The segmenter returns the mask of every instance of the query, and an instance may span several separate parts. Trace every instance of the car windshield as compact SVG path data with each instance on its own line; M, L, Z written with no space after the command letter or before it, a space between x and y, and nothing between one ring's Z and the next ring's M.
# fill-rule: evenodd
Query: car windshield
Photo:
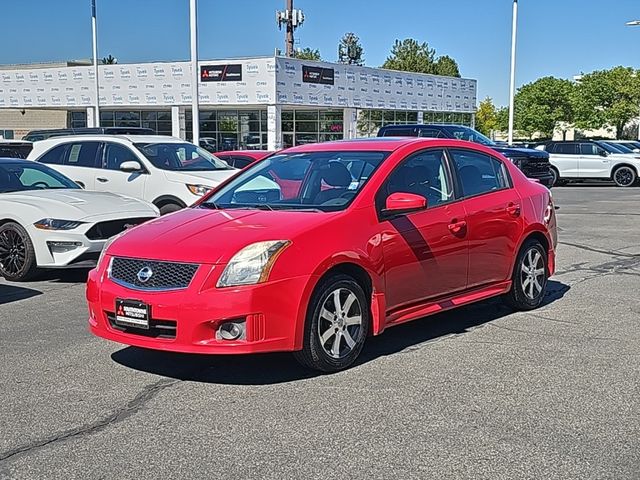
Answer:
M44 165L36 163L19 163L0 163L0 193L6 193L22 191L54 189L80 189L79 185L63 175Z
M190 143L135 143L136 148L156 167L163 170L180 171L202 171L225 170L233 169L227 163L217 158L204 149Z
M615 144L608 142L601 142L600 145L606 150L611 153L620 153L629 154L634 153L632 149L625 145L621 144Z
M495 144L492 140L480 133L475 130L468 127L452 125L453 126L446 126L445 128L448 133L455 139L468 141L481 144L487 146L494 146Z
M330 152L285 153L272 156L250 167L200 205L205 208L227 209L232 208L255 208L271 210L297 210L330 211L343 210L355 198L371 175L387 156L388 152L369 151L365 152L349 151L334 151Z

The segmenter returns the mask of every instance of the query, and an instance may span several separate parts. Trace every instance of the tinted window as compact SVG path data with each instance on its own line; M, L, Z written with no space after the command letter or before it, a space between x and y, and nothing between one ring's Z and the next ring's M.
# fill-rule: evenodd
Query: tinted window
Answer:
M390 194L398 192L417 194L426 198L428 207L436 206L451 201L453 197L453 191L450 180L447 176L445 155L443 150L428 150L414 155L407 159L396 169L392 172L383 188L383 194L379 200L379 209Z
M237 168L243 168L249 165L254 162L254 159L250 157L241 155L237 155L235 156L234 157L234 162L233 166Z
M414 128L392 128L385 130L383 137L384 136L415 136Z
M440 138L444 137L444 136L441 131L435 129L427 128L420 128L418 131L418 136L420 137L433 138Z
M554 153L559 154L570 154L572 155L577 153L577 149L576 147L577 145L573 143L557 143L559 144L555 144L555 146Z
M509 187L509 183L504 165L498 160L488 155L482 153L469 150L450 150L457 169L464 196L472 196Z
M448 134L448 138L454 138L459 140L463 140L481 144L483 145L492 146L496 144L493 141L479 132L475 130L468 127L463 126L451 125L446 126L442 127Z
M38 162L46 164L54 164L59 165L63 163L63 159L67 146L68 145L58 145L50 150L38 159Z
M122 163L128 161L137 161L136 155L128 148L118 144L110 143L106 143L104 157L104 168L112 170L119 170Z
M161 143L135 144L139 151L156 167L163 170L182 171L209 171L230 169L229 165L211 154L202 148L186 142L184 143Z
M32 162L26 164L20 163L12 163L0 164L0 193L5 193L17 191L22 191L48 189L79 189L80 187L69 179L61 174L44 165Z
M580 151L581 155L597 155L600 149L596 144L588 143L583 143L579 145Z
M80 142L76 143L68 144L64 158L64 165L84 167L99 168L97 153L100 146L100 142Z

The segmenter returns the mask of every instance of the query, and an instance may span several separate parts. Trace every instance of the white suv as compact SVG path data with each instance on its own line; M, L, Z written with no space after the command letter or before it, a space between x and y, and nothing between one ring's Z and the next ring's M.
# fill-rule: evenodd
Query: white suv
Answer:
M640 155L632 153L623 153L606 142L583 140L581 141L553 141L540 145L535 148L547 151L550 156L550 161L555 178L554 185L562 184L572 180L594 179L611 180L619 187L629 187L636 184L640 170Z
M238 171L205 150L181 139L167 136L107 135L76 135L78 136L57 137L35 142L28 158L48 165L64 174L88 190L107 191L142 199L155 204L163 215L193 204L201 196Z

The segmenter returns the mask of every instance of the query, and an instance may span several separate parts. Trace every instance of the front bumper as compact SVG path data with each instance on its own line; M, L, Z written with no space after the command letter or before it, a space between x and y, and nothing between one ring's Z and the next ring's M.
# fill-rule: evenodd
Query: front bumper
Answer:
M109 279L106 272L94 269L89 274L86 293L89 310L89 324L91 332L97 336L127 345L166 351L203 354L240 354L283 351L292 351L300 348L302 327L305 315L306 291L311 277L297 277L255 285L238 287L216 288L214 283L224 267L217 265L201 265L188 288L184 290L160 292L133 290L116 284ZM140 301L150 306L151 317L149 330L130 328L123 329L113 323L116 299L126 299ZM244 321L246 326L246 337L241 340L224 340L217 335L220 325L227 321ZM168 335L163 335L168 325L172 329Z
M550 171L549 173L538 174L524 173L526 174L528 178L534 179L540 182L541 184L550 189L553 187L553 182L554 178Z
M85 235L84 231L62 231L40 230L30 225L28 231L34 247L38 267L47 268L56 268L72 266L79 266L88 262L95 262L103 248L106 240L89 240Z

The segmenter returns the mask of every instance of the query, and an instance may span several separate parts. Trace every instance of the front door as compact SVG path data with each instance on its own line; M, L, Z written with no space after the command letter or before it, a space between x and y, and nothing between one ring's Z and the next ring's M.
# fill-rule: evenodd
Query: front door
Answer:
M125 145L105 141L104 145L102 159L102 168L97 171L95 179L95 189L99 191L105 191L119 194L141 199L144 199L145 187L145 183L149 175L141 172L125 172L120 170L120 166L123 162L130 161L136 161L142 164L133 151Z
M611 171L611 162L606 151L601 147L594 143L580 143L579 146L580 151L579 170L579 178L606 178L610 177Z
M445 154L442 149L429 149L411 155L392 172L378 194L377 199L378 211L382 209L387 198L391 193L400 192L417 194L427 198L427 208L421 211L389 218L381 217L386 289L386 305L389 312L466 289L468 262L468 251L466 233L464 226L465 212L461 202L455 202L453 187Z
M467 286L471 289L479 286L502 282L511 278L511 264L523 230L523 221L521 215L522 206L519 194L512 186L505 165L498 159L480 152L462 149L449 150L458 175L462 193L465 198L463 202L466 212L467 231L469 250L469 269Z

